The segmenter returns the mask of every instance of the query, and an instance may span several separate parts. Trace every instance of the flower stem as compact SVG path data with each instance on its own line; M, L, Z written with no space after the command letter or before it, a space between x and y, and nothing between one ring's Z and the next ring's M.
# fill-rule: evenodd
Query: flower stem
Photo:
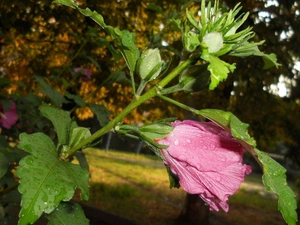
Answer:
M133 94L135 97L136 93L136 89L135 84L134 75L132 71L130 71L131 84L132 86Z
M199 114L198 111L200 110L197 110L184 104L170 98L162 95L158 95L158 97L177 106L193 113L198 114Z
M128 115L132 111L140 105L149 99L158 95L159 95L159 91L163 89L166 85L180 73L190 65L194 62L194 58L190 58L180 64L171 72L155 86L150 89L149 91L137 98L133 99L131 103L118 115L105 126L93 134L92 135L70 149L68 151L64 157L66 158L71 155L78 150L81 149L86 146L93 141L99 138L109 131L113 130L116 125L122 121L124 117Z

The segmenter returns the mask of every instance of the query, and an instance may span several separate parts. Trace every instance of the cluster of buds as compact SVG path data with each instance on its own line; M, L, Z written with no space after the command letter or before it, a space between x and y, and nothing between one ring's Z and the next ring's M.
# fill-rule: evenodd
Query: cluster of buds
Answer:
M174 20L175 22L182 31L183 44L187 52L193 53L198 52L201 58L209 63L208 69L211 75L211 82L209 86L210 89L214 89L219 83L227 78L229 72L233 72L235 69L235 64L230 64L223 61L218 57L226 54L231 56L244 57L252 55L262 57L265 64L264 69L279 65L276 61L276 55L272 54L265 54L258 49L258 45L263 45L264 41L256 42L251 42L250 39L254 37L255 33L252 31L252 27L248 27L242 30L238 31L248 17L249 13L242 14L236 18L242 7L238 3L233 9L226 13L222 13L219 7L219 0L215 1L214 6L212 6L210 1L206 7L205 0L202 0L201 7L201 12L199 21L192 13L186 11L188 23L187 24L179 20Z

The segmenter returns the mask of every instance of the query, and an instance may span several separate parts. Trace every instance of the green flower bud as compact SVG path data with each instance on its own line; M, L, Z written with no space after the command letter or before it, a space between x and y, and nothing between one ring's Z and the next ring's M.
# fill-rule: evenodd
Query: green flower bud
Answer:
M155 49L149 49L143 52L137 64L138 73L143 81L150 81L156 79L160 73L162 68L162 62L160 54L158 49L157 48Z
M186 32L183 37L183 42L185 49L189 52L194 52L200 44L199 39L199 34L196 33L192 31L188 31L190 32Z
M180 75L179 80L179 85L182 89L185 92L189 93L196 92L200 91L206 87L210 84L210 73L207 69L208 65L206 64L204 65L195 65L188 68Z
M223 44L223 38L221 33L217 32L210 32L212 33L207 33L203 38L203 43L208 47L208 51L209 53L213 53L217 52L222 48Z

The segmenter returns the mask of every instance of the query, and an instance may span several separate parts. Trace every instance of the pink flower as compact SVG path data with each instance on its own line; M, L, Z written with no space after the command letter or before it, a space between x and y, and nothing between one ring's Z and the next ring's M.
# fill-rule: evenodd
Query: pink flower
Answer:
M9 129L10 129L12 125L13 125L17 122L18 118L16 106L15 102L11 101L10 101L11 103L10 108L6 111L4 111L3 106L4 105L0 104L0 123L4 128Z
M191 194L197 194L209 205L211 210L217 210L222 209L227 212L229 208L227 201L229 196L239 189L240 185L244 180L245 174L251 173L251 167L242 163L242 158L245 150L241 144L226 131L217 125L211 122L199 122L187 120L185 121L176 121L172 123L173 131L166 137L157 141L159 144L168 145L168 149L162 149L161 151L164 158L164 162L170 167L171 171L179 177L179 182L182 188L187 192Z
M83 74L81 76L81 80L87 82L85 81L89 81L91 78L91 70L86 68L78 68L80 67L76 68L75 67L74 72Z

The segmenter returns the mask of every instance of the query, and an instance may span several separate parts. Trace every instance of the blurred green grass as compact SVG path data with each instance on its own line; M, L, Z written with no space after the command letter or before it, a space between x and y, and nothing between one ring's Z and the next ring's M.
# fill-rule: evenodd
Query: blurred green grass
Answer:
M103 150L93 148L84 150L87 160L89 163L91 176L90 183L90 189L91 195L88 204L111 213L127 218L141 224L150 225L169 225L174 224L182 209L185 196L185 192L181 189L170 189L168 177L166 170L161 160L154 156L121 152L111 150L107 152ZM261 189L250 188L262 186L260 176L252 175L246 178L245 182L237 192L229 198L229 203L230 209L228 213L222 212L211 212L211 216L214 220L223 221L223 224L240 225L281 225L285 224L280 214L277 210L277 198Z

